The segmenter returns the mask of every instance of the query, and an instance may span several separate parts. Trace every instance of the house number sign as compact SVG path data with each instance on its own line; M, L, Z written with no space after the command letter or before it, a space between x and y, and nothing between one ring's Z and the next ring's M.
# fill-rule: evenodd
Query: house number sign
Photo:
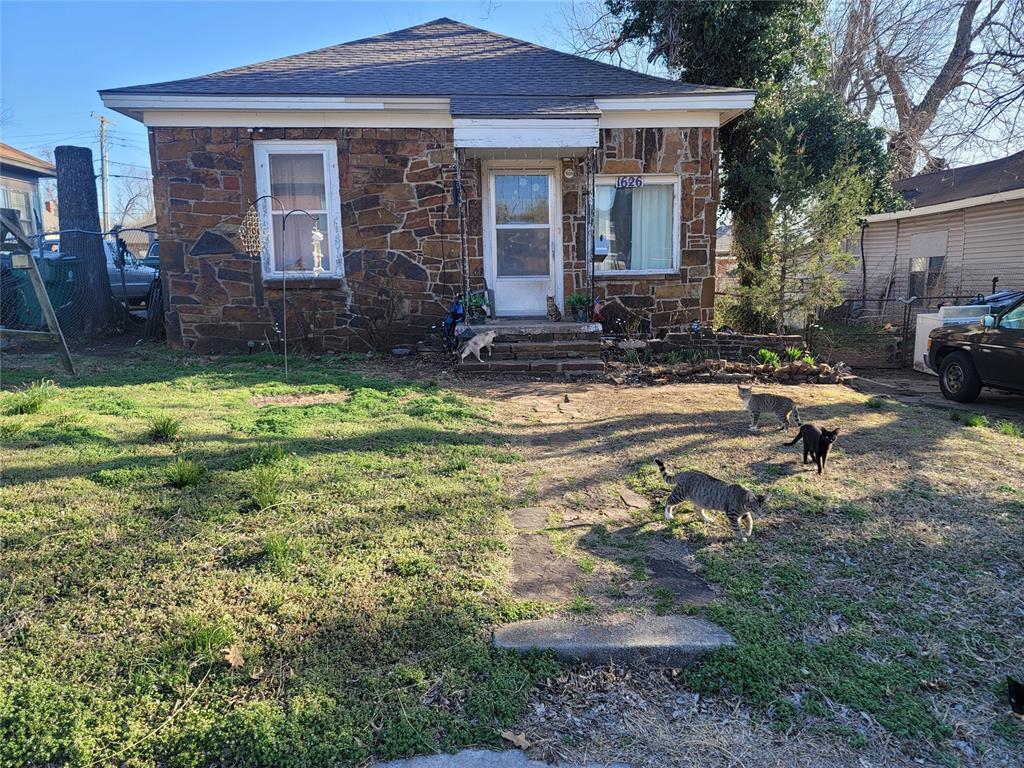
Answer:
M639 176L618 176L616 182L616 188L638 188L643 187L643 177Z

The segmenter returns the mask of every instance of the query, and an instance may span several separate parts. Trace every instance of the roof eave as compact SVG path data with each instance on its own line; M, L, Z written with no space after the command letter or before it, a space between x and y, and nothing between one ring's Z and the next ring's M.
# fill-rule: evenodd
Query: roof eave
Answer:
M991 194L971 197L905 210L886 213L868 215L863 218L868 224L885 222L944 213L961 209L1015 200L1024 198L1024 188L1020 188Z

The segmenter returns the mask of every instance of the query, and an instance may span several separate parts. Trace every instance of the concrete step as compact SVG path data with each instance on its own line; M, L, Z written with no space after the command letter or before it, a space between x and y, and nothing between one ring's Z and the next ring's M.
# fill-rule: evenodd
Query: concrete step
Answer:
M604 371L604 362L599 358L577 358L551 359L542 358L524 359L494 359L489 361L486 355L482 355L484 362L480 363L471 357L456 366L456 371L466 373L504 373L539 374L576 373L600 373Z
M594 358L599 357L601 352L600 339L569 339L567 340L537 341L495 342L491 347L493 359L553 359L587 357Z
M716 625L697 617L673 615L663 616L640 616L616 614L588 622L576 618L553 617L517 622L495 629L492 642L496 647L525 652L535 649L553 651L559 658L584 660L596 663L625 663L646 658L675 668L689 665L707 653L722 647L735 645L730 634Z

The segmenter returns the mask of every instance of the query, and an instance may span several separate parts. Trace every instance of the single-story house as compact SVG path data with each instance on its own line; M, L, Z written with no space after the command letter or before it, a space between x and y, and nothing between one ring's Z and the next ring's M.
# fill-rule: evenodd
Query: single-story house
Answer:
M0 143L0 208L17 209L22 231L27 234L34 234L42 229L44 212L42 208L40 190L40 179L56 179L56 169L53 164L6 144Z
M569 294L590 291L647 317L654 327L677 328L695 318L710 320L714 297L716 215L719 201L719 127L753 105L753 91L691 84L655 77L563 53L443 18L399 31L189 79L101 91L104 105L145 123L149 132L169 342L198 350L230 349L265 340L287 311L288 326L313 347L355 348L380 285L401 293L405 323L416 330L433 324L463 290L492 292L495 317L545 316L549 296L564 312ZM269 233L258 259L245 257L237 230L253 201ZM315 268L311 239L313 219L302 214L285 217L294 208L313 215L322 234L323 273ZM232 243L226 254L210 243Z
M847 297L872 299L917 297L926 299L965 298L999 289L1024 289L1024 151L999 160L923 174L896 182L893 187L903 195L910 207L906 210L867 216L861 236L863 242L858 263L845 277Z

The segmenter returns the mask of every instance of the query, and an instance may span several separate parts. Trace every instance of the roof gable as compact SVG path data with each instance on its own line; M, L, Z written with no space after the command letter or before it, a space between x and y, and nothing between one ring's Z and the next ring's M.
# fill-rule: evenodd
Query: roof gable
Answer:
M56 167L51 163L9 145L0 143L0 165L10 166L40 177L56 177Z
M101 93L122 93L219 96L246 95L389 96L402 97L503 96L556 97L672 96L686 94L739 92L735 89L696 85L652 76L546 48L444 18L398 31L188 79L113 89Z

